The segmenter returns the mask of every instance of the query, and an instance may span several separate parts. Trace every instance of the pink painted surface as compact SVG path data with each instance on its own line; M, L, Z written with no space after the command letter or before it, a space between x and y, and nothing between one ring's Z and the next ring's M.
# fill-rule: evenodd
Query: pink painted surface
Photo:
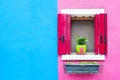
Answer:
M119 65L120 61L120 47L119 49L120 43L120 10L119 6L120 4L120 0L113 0L115 1L111 0L58 0L58 7L59 11L62 9L71 8L75 8L73 9L78 8L104 8L106 13L108 14L108 54L106 58L107 58L105 62L103 63L104 67L104 68L101 74L91 75L72 75L64 73L63 64L62 60L61 62L61 57L59 56L58 60L59 64L58 65L59 69L58 67L59 75L59 80L120 80L120 63Z

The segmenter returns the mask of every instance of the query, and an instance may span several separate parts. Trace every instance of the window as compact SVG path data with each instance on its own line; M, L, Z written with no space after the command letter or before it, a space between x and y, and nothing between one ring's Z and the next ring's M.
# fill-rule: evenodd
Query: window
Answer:
M63 13L58 14L58 53L59 55L72 54L76 54L75 48L76 44L76 37L87 37L88 41L87 48L87 52L86 54L102 55L106 55L107 53L107 14L103 12L105 11L101 9L100 10L94 9L81 9L83 10L78 10L72 11L71 12L68 10L63 10ZM76 11L76 13L74 12Z

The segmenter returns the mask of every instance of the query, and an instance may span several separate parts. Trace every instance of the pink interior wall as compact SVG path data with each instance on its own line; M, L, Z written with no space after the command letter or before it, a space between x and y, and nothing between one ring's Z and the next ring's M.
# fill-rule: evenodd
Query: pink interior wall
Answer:
M104 8L106 13L108 14L108 53L107 58L103 64L104 66L104 68L101 74L87 75L79 75L81 74L75 75L75 74L73 75L64 73L63 64L62 60L61 62L61 58L60 55L58 59L59 67L58 65L59 69L59 80L120 80L120 46L119 48L120 42L120 7L119 9L120 5L120 0L58 0L58 11L59 13L61 9L66 9L70 8L74 9L78 8L76 9L85 8Z

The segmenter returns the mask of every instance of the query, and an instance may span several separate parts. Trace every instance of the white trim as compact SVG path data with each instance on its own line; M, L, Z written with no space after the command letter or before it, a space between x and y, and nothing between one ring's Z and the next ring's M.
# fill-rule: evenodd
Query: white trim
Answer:
M104 13L104 9L63 9L62 8L61 13L70 14L95 14Z
M96 53L92 52L86 52L85 55L94 55ZM76 55L78 53L73 52L69 54L73 55Z
M105 60L105 55L62 55L62 60Z
M94 17L96 13L97 14L104 13L105 12L104 9L62 9L61 12L63 14L70 14L72 16L79 16L77 17L86 16L90 16Z

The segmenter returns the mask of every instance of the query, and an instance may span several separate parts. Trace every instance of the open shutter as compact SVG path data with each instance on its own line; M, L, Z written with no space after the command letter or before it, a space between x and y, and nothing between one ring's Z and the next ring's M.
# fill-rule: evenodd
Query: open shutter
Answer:
M68 47L67 48L68 52L66 53L70 54L71 52L71 19L70 15L67 14L67 45Z
M99 24L98 26L99 20L98 19L98 15L99 14L95 15L94 26L95 26L94 31L94 41L95 43L94 44L95 48L94 46L95 52L95 54L98 54L99 42L99 36L98 38L99 34L99 29L98 31L99 27Z
M99 51L100 49L100 54L105 54L106 56L107 52L107 14L99 14L100 25L99 23L100 27L100 48Z
M105 23L105 40L104 38L105 46L105 54L106 56L108 52L107 48L108 49L107 45L108 47L107 43L108 39L107 38L107 14L104 15Z
M69 45L70 42L70 38L69 40L70 36L70 30L69 32L70 26L70 16L66 14L58 14L58 53L59 55L64 54L66 54L70 52L70 43Z

